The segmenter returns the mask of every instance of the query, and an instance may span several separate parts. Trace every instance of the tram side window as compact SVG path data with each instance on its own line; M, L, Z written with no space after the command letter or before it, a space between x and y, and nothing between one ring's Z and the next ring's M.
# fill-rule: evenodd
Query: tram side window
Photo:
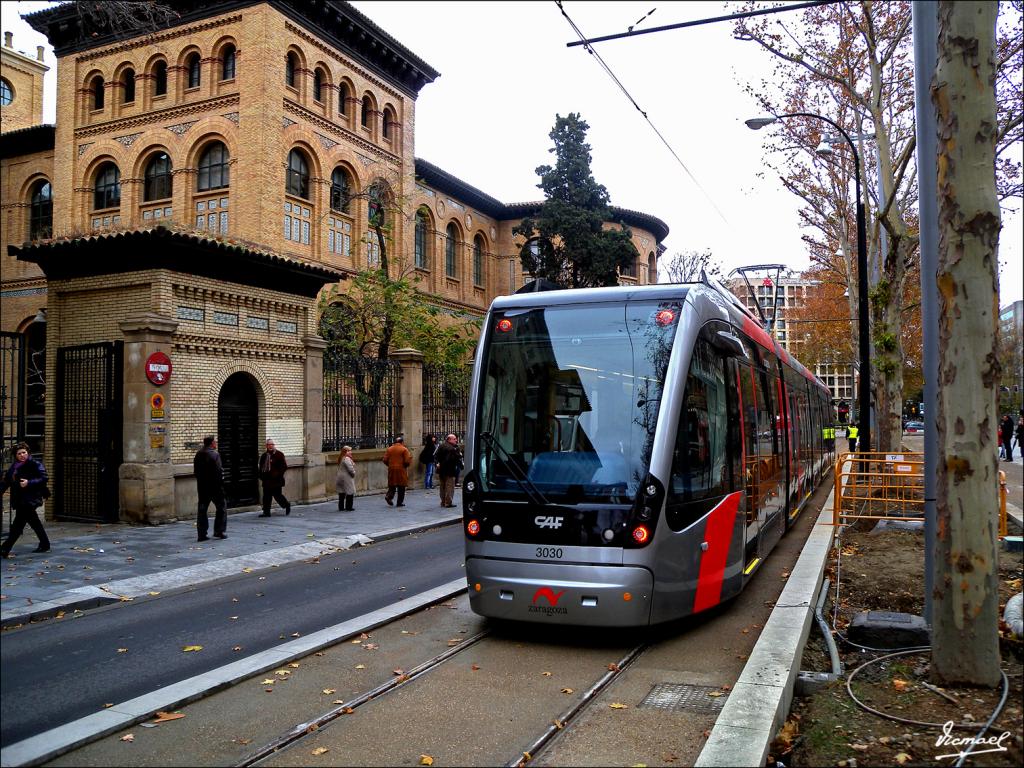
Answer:
M759 496L763 505L773 494L781 495L780 484L784 482L784 457L782 453L781 417L777 392L778 378L762 371L756 374L758 411L757 410L758 427L757 425L760 482Z
M730 482L727 454L728 418L723 359L703 340L698 340L693 351L677 433L669 495L684 502L724 495Z

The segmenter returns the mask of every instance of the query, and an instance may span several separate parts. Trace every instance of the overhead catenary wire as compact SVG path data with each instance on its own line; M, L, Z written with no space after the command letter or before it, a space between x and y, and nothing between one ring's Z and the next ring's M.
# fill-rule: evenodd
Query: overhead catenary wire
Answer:
M564 9L562 0L554 0L563 16L584 44L584 49L593 56L601 67L641 115L668 150L683 170L705 197L725 224L732 225L715 202L682 160L678 154L667 140L650 119L646 111L642 109L624 85L594 48L586 42L587 38Z

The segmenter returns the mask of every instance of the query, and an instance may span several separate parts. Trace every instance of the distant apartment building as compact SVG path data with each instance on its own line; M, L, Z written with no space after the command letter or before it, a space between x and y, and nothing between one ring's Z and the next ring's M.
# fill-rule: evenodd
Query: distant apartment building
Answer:
M794 310L802 308L807 297L817 289L819 282L802 278L780 277L777 284L769 277L751 280L750 289L741 276L728 281L728 287L756 317L760 317L757 307L759 303L766 319L773 322L771 326L773 335L785 349L810 368L831 390L834 404L837 408L837 414L841 420L856 405L857 389L857 367L854 361L823 361L804 359L803 351L807 337L813 332L792 317Z

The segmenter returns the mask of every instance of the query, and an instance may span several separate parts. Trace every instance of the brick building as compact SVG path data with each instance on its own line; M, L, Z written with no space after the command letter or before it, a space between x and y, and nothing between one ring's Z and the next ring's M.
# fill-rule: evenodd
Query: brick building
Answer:
M25 114L20 95L40 91L43 67L19 63L11 103L4 105L0 169L4 355L5 371L4 439L23 434L34 440L57 477L55 514L87 518L96 514L150 521L195 516L191 458L202 434L218 432L236 506L252 502L251 451L270 435L289 457L289 486L298 500L323 499L328 476L322 438L322 341L317 335L317 294L378 262L381 248L368 224L371 212L387 211L387 247L395 268L412 270L436 303L452 313L482 315L492 299L524 284L513 227L539 203L505 204L414 155L416 98L439 73L345 2L326 1L176 0L173 24L131 32L81 16L70 3L25 17L54 47L57 59L57 125L43 126L37 99ZM631 228L638 257L622 282L653 283L667 227L652 215L616 208L615 215ZM153 357L169 360L168 380L155 382ZM406 417L409 427L418 424L412 407Z

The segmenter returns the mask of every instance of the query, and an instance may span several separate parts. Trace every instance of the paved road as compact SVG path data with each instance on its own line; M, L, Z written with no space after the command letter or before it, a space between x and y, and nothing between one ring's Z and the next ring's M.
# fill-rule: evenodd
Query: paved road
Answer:
M303 636L456 579L463 574L463 538L460 526L449 527L294 563L252 574L240 573L205 586L189 588L89 611L78 619L36 624L3 635L0 741L4 746L102 709L105 703L120 702L286 642L297 634ZM200 645L202 652L182 652L182 647Z

